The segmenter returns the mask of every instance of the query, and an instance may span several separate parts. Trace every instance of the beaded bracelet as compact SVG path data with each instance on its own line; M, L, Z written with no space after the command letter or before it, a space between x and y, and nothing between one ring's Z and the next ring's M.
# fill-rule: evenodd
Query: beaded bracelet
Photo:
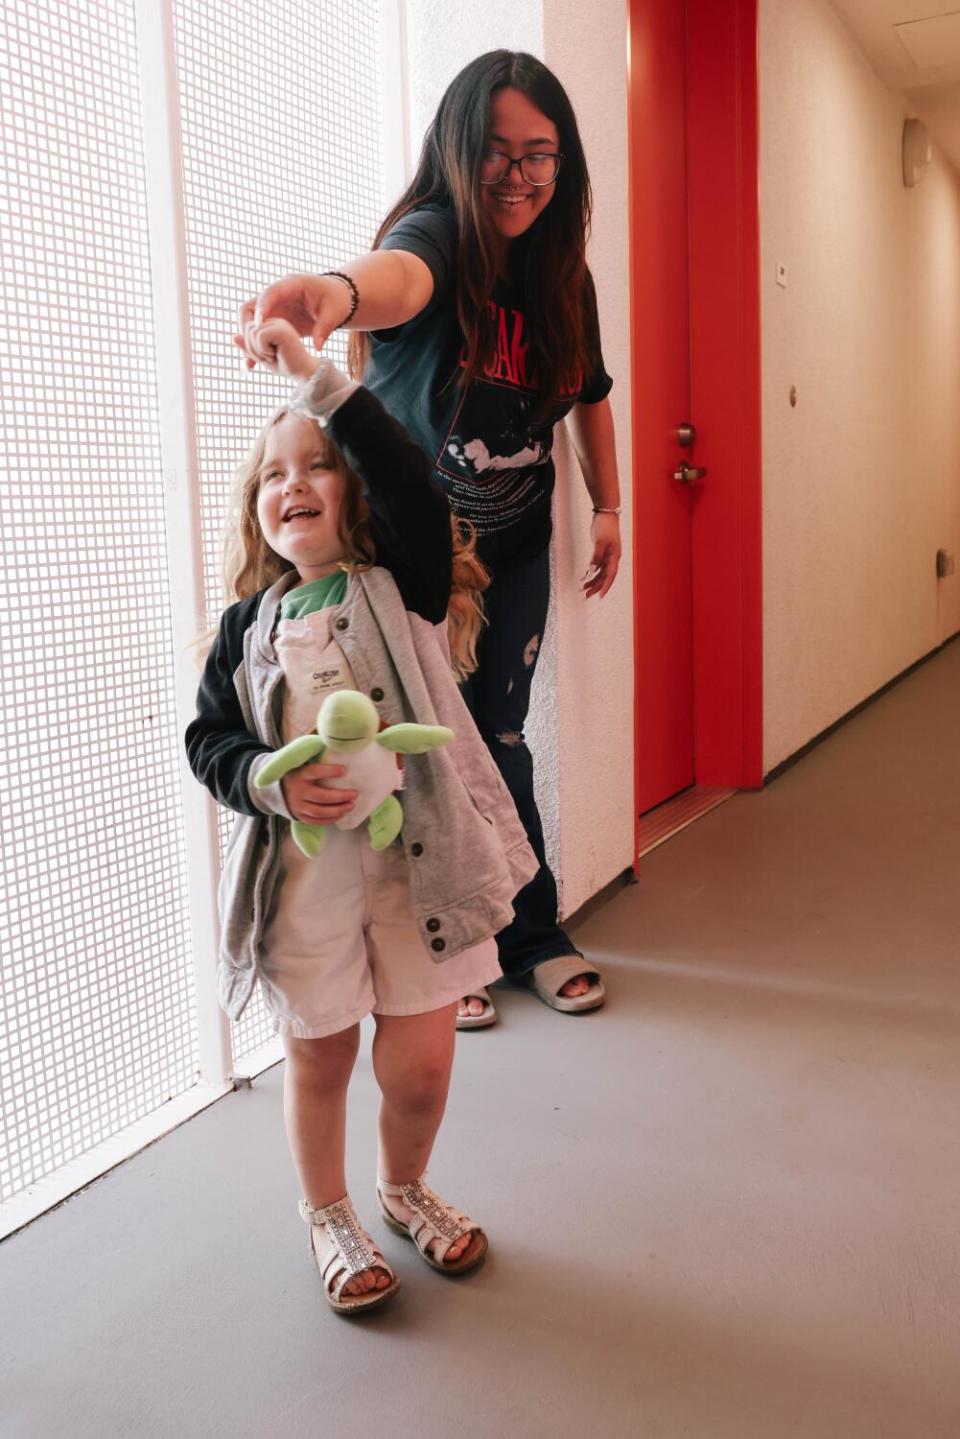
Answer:
M334 271L323 272L323 275L340 279L349 287L352 297L352 304L348 314L337 328L341 328L351 320L358 306L360 299L358 287L352 277L342 272Z
M612 514L620 517L622 511L622 507L601 507L593 506L593 514Z

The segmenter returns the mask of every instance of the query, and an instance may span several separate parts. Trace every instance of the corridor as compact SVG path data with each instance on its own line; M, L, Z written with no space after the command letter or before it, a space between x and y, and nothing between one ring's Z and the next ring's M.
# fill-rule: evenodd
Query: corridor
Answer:
M493 1249L485 1267L460 1283L437 1276L374 1218L375 1095L367 1036L351 1098L348 1164L353 1199L403 1280L397 1303L381 1314L347 1322L328 1311L309 1259L282 1129L279 1067L206 1111L0 1247L6 1330L0 1360L0 1430L6 1439L123 1437L497 1439L955 1439L960 1432L958 1231L958 940L960 936L960 644L953 642L759 793L738 795L644 859L641 884L622 889L577 928L576 939L602 966L611 996L607 1010L576 1018L557 1015L523 992L499 991L500 1026L460 1036L450 1111L430 1180L487 1226Z

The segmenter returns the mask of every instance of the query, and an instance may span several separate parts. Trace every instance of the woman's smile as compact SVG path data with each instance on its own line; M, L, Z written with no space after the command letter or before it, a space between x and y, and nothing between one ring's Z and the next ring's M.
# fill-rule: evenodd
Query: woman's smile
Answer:
M517 158L546 153L551 154L559 151L559 136L556 126L523 93L513 86L504 86L493 93L490 100L487 142L491 149L509 157ZM509 242L525 232L555 196L556 184L537 186L524 191L516 187L521 179L520 171L514 166L495 186L483 186L483 205L503 240Z

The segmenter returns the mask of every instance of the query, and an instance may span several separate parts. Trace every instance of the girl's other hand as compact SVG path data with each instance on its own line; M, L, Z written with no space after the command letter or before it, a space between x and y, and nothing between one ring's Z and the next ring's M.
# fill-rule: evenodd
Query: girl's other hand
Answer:
M267 369L293 379L303 380L312 375L318 366L319 360L307 351L294 327L286 320L274 319L258 324L254 322L247 327L247 343L255 346L261 362Z
M332 824L354 808L358 792L354 790L330 786L327 781L345 774L345 766L314 762L302 766L283 777L281 787L290 814L299 821L310 824Z
M591 563L583 580L584 597L589 598L597 594L602 598L610 589L618 571L622 550L619 517L613 514L600 513L594 515L591 530L594 547Z
M310 336L317 351L321 350L329 336L345 319L351 308L352 300L348 287L341 280L326 276L292 275L270 285L257 298L249 300L239 308L239 334L233 335L234 343L247 354L247 369L252 369L258 362L266 363L268 356L262 353L251 328L273 319L286 320L300 337Z

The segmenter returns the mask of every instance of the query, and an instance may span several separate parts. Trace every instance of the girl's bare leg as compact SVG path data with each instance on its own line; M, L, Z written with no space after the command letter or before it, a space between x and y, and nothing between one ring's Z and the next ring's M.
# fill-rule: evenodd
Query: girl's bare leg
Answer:
M425 1171L445 1109L454 1050L457 1003L453 1003L439 1010L412 1016L375 1015L376 1031L373 1046L373 1068L383 1096L379 1119L380 1150L379 1175L390 1184L407 1184L419 1179ZM409 1219L411 1211L396 1196L383 1196L384 1202L399 1221ZM452 1262L461 1256L472 1240L467 1234L450 1246L445 1257Z
M359 1047L360 1026L355 1024L348 1029L321 1039L282 1038L287 1058L284 1076L284 1114L288 1141L304 1195L312 1208L322 1209L344 1197L346 1190L344 1163L347 1090ZM381 1269L368 1269L353 1277L344 1288L344 1295L353 1295L388 1286L390 1279Z

